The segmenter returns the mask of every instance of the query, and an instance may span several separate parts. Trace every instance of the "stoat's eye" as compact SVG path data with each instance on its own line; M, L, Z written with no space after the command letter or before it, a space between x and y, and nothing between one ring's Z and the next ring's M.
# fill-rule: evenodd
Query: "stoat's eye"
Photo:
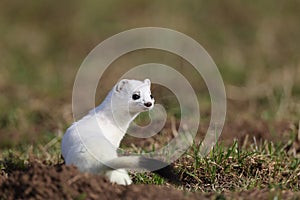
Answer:
M152 94L151 93L150 97L152 100L154 98Z
M133 100L136 100L140 98L140 95L136 94L133 94L132 97Z

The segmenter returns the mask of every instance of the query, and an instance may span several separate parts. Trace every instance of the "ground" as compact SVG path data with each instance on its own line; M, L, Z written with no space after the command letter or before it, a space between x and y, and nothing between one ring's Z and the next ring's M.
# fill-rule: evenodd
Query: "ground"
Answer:
M0 199L154 199L158 198L173 199L299 199L300 183L300 133L299 129L300 109L300 24L300 1L296 0L283 1L275 3L269 0L253 1L234 0L226 1L177 0L167 1L154 0L150 1L123 0L103 1L78 1L74 0L56 1L21 1L1 0L0 5L0 167ZM160 63L170 66L185 76L197 95L201 113L201 121L194 143L182 156L172 164L181 182L178 186L171 183L152 173L141 173L131 172L134 184L128 187L113 185L101 177L84 174L77 171L75 167L64 166L61 156L60 142L65 130L74 121L72 113L72 90L77 71L87 55L98 44L113 35L132 28L153 26L172 29L188 35L203 46L216 64L223 79L227 98L227 114L224 128L218 143L206 157L199 156L199 146L206 132L211 115L211 105L210 96L203 78L189 62L174 54L163 51L148 49L131 52L120 57L112 63L100 79L95 98L95 104L100 103L111 88L124 73L136 66L147 63ZM175 95L168 89L153 83L152 89L156 102L162 104L167 112L167 121L164 128L154 137L143 139L126 136L121 147L126 152L143 152L159 148L175 136L174 130L180 123L180 108ZM137 119L137 123L147 123L147 116L142 116Z
M102 177L79 172L74 166L66 166L61 158L50 158L47 162L45 158L47 154L38 157L33 152L25 161L17 157L15 152L9 152L1 164L0 189L2 199L100 199L155 199L159 198L170 199L251 199L255 198L264 199L298 199L300 194L295 188L299 188L300 184L298 178L300 171L298 164L299 160L290 158L284 159L284 155L290 157L289 150L297 151L296 140L292 144L288 135L298 128L296 124L279 122L276 126L283 133L282 138L270 138L270 131L265 124L253 124L244 121L236 124L225 125L223 138L220 142L230 148L216 147L216 151L205 159L200 158L198 166L195 165L195 158L191 154L195 153L191 150L172 164L180 180L179 185L171 184L150 173L131 173L135 184L128 186L120 186L112 184ZM248 136L240 130L247 130L256 137L258 144L268 140L268 152L264 152L263 144L255 147L261 149L257 151L250 150L254 143L245 140ZM128 137L123 142L138 146L140 140ZM280 139L287 146L282 146L278 151L271 141L278 143ZM151 145L151 141L141 141L143 146ZM297 162L293 169L290 169L292 162ZM236 130L235 135L229 130ZM240 152L239 158L235 152ZM214 164L217 168L210 168ZM279 165L283 169L276 169Z
M161 198L166 199L224 199L228 198L251 199L255 198L264 199L269 199L277 196L283 199L296 199L300 194L299 192L295 193L287 190L263 189L254 189L243 191L230 193L228 192L220 194L211 193L191 192L180 190L171 185L158 186L156 185L138 184L129 186L123 186L113 185L102 177L98 176L81 173L75 167L62 165L58 166L49 166L41 163L31 162L25 170L17 170L10 173L8 178L1 177L0 182L0 187L2 199L79 199L153 199Z

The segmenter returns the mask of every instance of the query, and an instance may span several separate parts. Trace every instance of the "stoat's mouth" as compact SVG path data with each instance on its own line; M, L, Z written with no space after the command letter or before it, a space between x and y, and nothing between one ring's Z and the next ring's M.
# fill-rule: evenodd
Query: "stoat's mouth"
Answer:
M149 107L143 106L143 110L146 111L148 111L152 109L154 107Z
M154 106L149 107L145 106L143 107L144 109L144 111L148 111L152 109L153 107Z
M150 110L150 108L148 107L143 107L143 110L146 111Z

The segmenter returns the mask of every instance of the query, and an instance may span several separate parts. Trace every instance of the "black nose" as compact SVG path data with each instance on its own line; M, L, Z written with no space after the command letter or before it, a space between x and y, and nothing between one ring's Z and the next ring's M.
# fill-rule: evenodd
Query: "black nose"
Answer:
M148 102L143 104L147 107L151 107L152 105L152 103L150 102Z

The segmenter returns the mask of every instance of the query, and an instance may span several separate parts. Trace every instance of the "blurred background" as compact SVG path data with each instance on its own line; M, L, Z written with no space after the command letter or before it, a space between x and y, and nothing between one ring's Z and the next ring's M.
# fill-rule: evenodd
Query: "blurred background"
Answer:
M191 0L187 1L160 1L156 0L148 1L135 0L87 1L72 0L58 1L17 1L1 0L0 6L0 150L28 143L46 142L55 136L62 134L67 126L73 122L71 106L72 100L72 89L77 70L84 59L94 47L107 38L122 31L139 27L153 26L169 28L184 33L197 41L206 49L218 66L224 80L228 99L227 123L234 123L240 120L258 121L263 120L268 122L283 121L294 122L299 120L300 114L300 1L296 0L282 1L266 0L244 1L240 0L218 1ZM106 73L107 80L101 80L102 84L96 101L100 102L118 78L117 72L124 71L138 64L150 62L164 63L185 72L198 94L203 108L204 118L209 119L209 100L205 84L197 81L200 77L193 77L193 69L188 63L175 55L152 50L132 52L115 61ZM162 99L166 93L156 90L156 99Z

